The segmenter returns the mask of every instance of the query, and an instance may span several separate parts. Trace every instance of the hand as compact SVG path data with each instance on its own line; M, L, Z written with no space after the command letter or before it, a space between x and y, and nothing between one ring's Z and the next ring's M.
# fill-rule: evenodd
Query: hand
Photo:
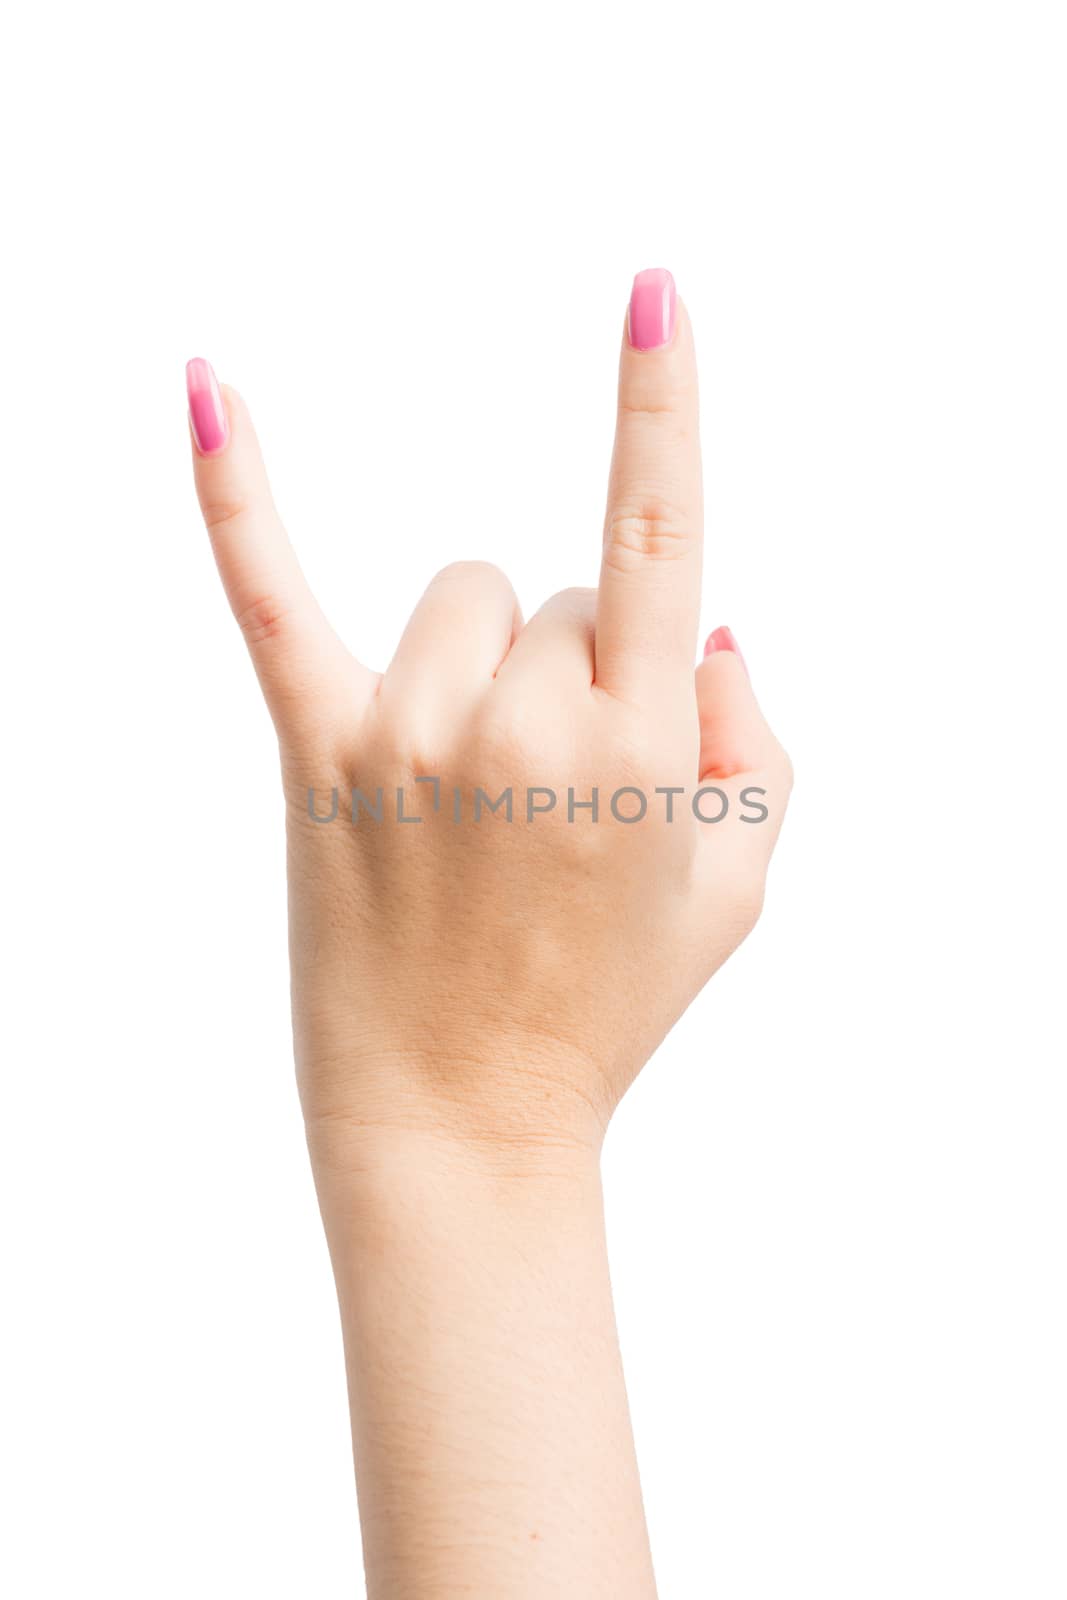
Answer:
M368 1595L374 1600L439 1600L454 1593L654 1600L655 1588L613 1319L597 1155L611 1110L666 1030L754 923L790 782L788 762L763 720L729 630L717 630L694 676L700 586L701 498L696 376L690 325L666 272L636 279L621 359L619 413L598 590L558 594L524 627L513 591L498 568L473 562L445 568L420 600L386 674L375 675L348 656L310 596L275 512L244 406L198 361L188 371L197 486L224 584L246 638L279 736L287 800L294 1035L306 1125L344 1327Z
M236 393L218 390L207 363L190 363L196 483L223 581L245 636L279 735L287 797L294 1020L300 1086L312 1143L370 1129L422 1128L502 1145L598 1140L618 1099L674 1021L754 924L790 784L789 762L759 711L742 659L727 630L718 630L694 674L700 595L702 503L695 358L690 323L666 273L639 278L621 356L618 417L598 591L573 589L553 597L524 626L511 584L496 566L460 562L439 572L420 601L384 676L357 664L336 638L308 590L274 509L250 421ZM512 816L488 808L510 790Z

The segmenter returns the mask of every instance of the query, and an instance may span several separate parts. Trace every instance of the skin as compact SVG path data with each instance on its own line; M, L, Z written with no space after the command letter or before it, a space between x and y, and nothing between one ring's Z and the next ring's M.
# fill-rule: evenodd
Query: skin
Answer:
M193 450L197 490L224 586L246 640L278 734L286 795L295 1055L309 1148L338 1288L344 1334L368 1594L374 1600L436 1600L459 1595L646 1600L655 1593L608 1280L599 1173L599 1149L615 1105L676 1019L754 924L791 781L788 759L762 717L739 655L719 649L695 670L703 529L696 370L690 321L680 302L672 343L650 352L623 347L600 588L557 594L524 626L509 580L492 565L459 562L437 575L416 608L386 673L373 673L350 655L317 608L274 509L252 426L240 397L224 389L230 442L210 457ZM420 826L345 821L351 788L414 791L416 774L440 774L445 798L437 815L423 791ZM520 796L531 785L601 795L600 821L567 822L565 804L527 824ZM669 826L660 805L634 826L613 819L607 798L621 786L684 788ZM450 822L450 791L498 793L513 786L516 815ZM728 793L732 811L719 826L698 823L687 800L703 779ZM740 792L760 786L769 815L759 826L739 822ZM337 786L341 819L325 827L308 817L309 787L323 815Z

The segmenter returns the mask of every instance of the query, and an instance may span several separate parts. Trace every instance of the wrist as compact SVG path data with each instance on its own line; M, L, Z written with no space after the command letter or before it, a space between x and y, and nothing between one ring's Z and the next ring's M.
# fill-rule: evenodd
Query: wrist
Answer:
M477 1135L443 1120L354 1123L341 1116L305 1119L307 1144L317 1183L340 1187L367 1201L427 1179L451 1191L534 1197L540 1189L599 1176L601 1137L594 1127L579 1131L572 1124L559 1128L503 1132L498 1126Z
M600 1143L567 1136L514 1139L458 1137L454 1132L432 1127L347 1126L308 1122L308 1146L325 1227L331 1242L343 1240L346 1251L386 1231L394 1242L406 1231L425 1233L431 1216L434 1234L447 1235L451 1228L469 1230L479 1216L490 1216L520 1228L552 1226L562 1211L586 1212L586 1199L600 1207Z
M529 1040L484 1046L476 1053L358 1048L300 1049L298 1034L297 1071L310 1153L315 1170L363 1185L403 1181L408 1163L428 1163L443 1175L527 1181L596 1163L615 1101L596 1065L559 1050L534 1049Z

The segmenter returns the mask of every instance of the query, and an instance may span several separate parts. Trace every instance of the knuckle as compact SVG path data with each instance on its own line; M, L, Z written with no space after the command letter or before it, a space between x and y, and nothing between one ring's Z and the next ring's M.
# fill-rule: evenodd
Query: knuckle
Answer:
M783 805L788 799L794 786L794 768L790 756L775 736L771 733L766 751L760 764L774 782L776 794L780 795Z
M591 587L571 586L558 592L553 597L553 602L569 610L585 611L595 604L597 591Z
M555 593L542 609L560 618L584 624L592 624L596 613L597 591L586 587L573 586Z
M656 444L657 448L680 446L688 446L695 436L694 414L695 410L691 396L677 394L667 399L653 395L636 395L619 399L620 425L647 434Z
M658 364L639 359L626 362L623 367L618 400L619 419L623 427L633 426L642 430L653 429L686 438L697 429L698 397L695 374L692 368L671 363L666 370Z
M604 557L607 564L625 572L643 561L674 561L685 557L692 549L693 531L689 521L677 506L660 497L642 497L613 507L607 520Z
M470 582L488 585L506 585L510 587L509 581L500 567L493 563L483 560L473 559L471 560L458 560L445 565L436 575L434 583Z
M763 909L765 893L765 884L762 877L749 873L737 877L725 886L724 905L732 927L742 939L752 931L759 919Z
M232 496L224 499L201 502L201 509L204 522L209 533L213 534L231 524L247 516L252 510L251 502L244 497Z
M249 648L255 649L278 639L285 634L291 614L291 608L275 597L264 594L234 609L236 620Z

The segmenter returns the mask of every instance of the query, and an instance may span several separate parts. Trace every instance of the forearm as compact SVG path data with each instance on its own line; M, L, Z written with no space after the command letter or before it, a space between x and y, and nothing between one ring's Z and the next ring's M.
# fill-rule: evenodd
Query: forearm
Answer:
M359 1150L312 1148L318 1186L337 1282L343 1324L369 1600L410 1600L472 1594L525 1600L561 1594L647 1600L655 1594L611 1301L598 1164L592 1151L487 1154L422 1134L362 1139Z

